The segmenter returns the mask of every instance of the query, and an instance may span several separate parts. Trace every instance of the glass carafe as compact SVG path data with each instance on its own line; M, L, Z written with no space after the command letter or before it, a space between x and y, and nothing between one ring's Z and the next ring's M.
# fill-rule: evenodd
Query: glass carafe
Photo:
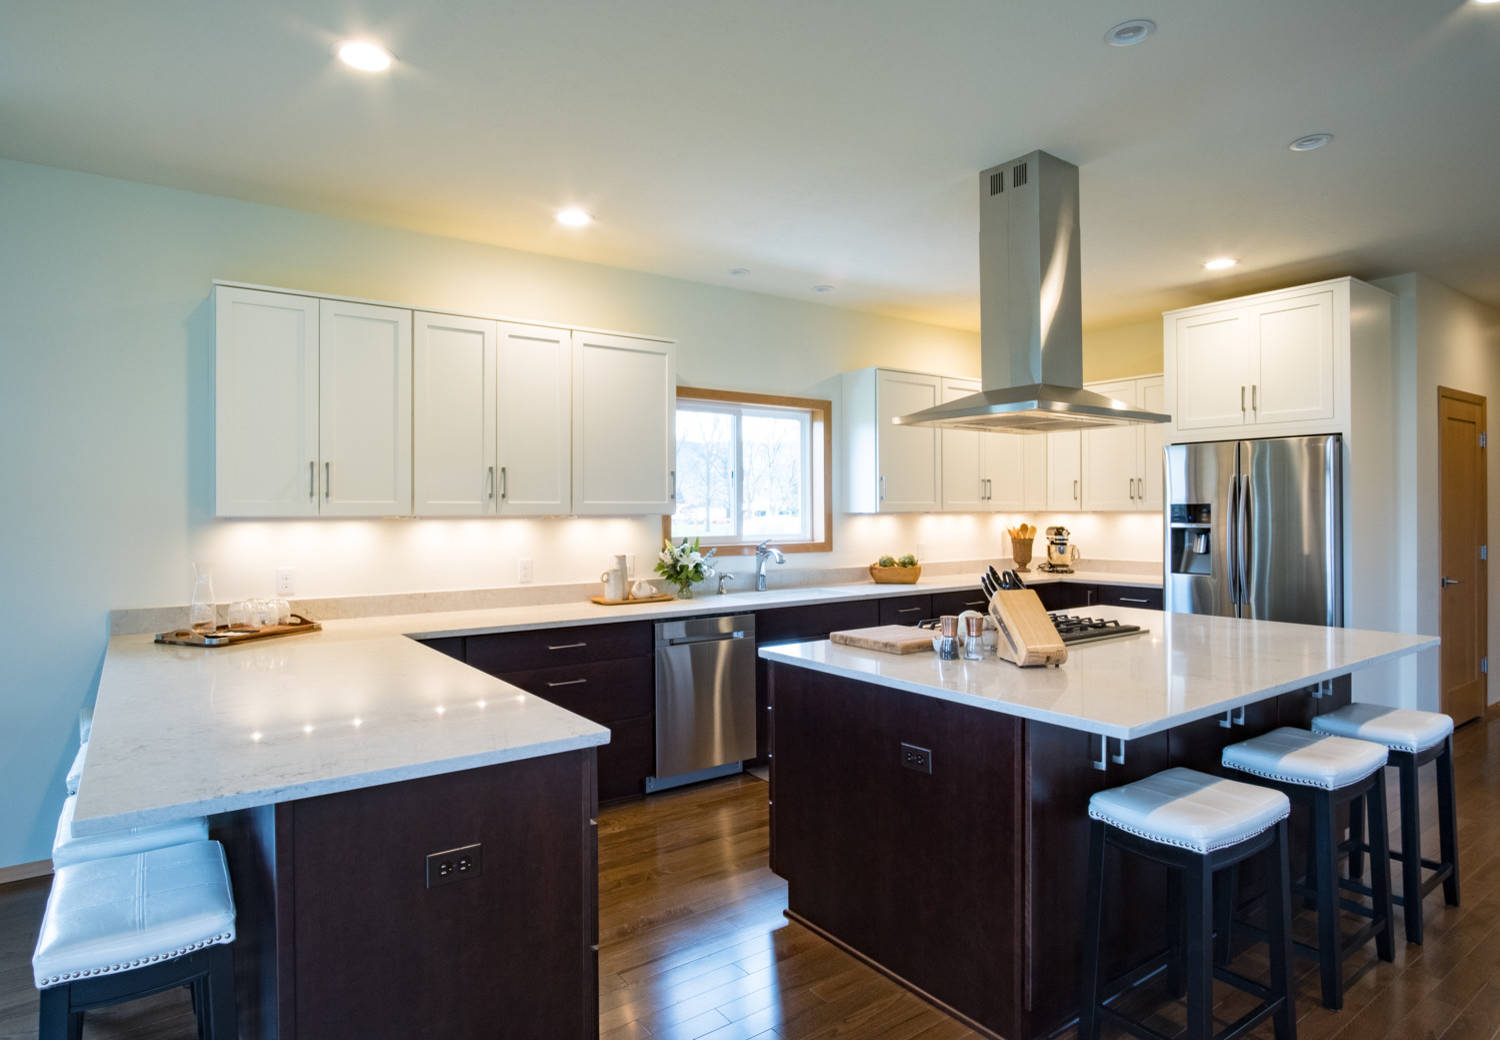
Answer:
M194 585L189 610L189 625L193 631L212 634L217 628L216 602L213 587L212 574L213 564L208 562L194 562Z

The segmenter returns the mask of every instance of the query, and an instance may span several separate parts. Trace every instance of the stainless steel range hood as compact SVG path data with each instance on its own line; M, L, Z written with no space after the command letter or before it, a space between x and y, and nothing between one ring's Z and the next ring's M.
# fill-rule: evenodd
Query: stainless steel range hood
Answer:
M980 173L981 393L894 419L895 423L1017 432L1041 432L1172 421L1169 415L1140 410L1082 387L1079 196L1077 167L1040 150Z

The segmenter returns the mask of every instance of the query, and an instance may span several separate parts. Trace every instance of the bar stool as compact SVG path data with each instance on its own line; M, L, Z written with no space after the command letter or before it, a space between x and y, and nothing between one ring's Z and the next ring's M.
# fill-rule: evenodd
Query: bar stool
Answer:
M192 987L202 1040L236 1040L237 1029L231 947L235 937L235 912L223 848L215 841L198 842L66 866L56 871L32 962L35 984L41 992L39 1040L80 1040L85 1011L182 986Z
M1312 815L1312 862L1318 919L1318 947L1294 944L1298 952L1319 961L1323 1004L1332 1011L1342 1009L1344 987L1343 964L1345 957L1374 937L1379 958L1388 962L1394 959L1383 768L1387 757L1385 748L1377 744L1283 726L1264 735L1224 748L1222 765L1251 775L1288 796L1294 804L1308 806ZM1371 839L1372 906L1369 923L1346 942L1341 938L1339 885L1336 866L1344 851L1338 842L1336 809L1363 798L1366 802ZM1348 909L1364 913L1364 908L1351 904Z
M1216 978L1259 998L1263 1002L1221 1034L1236 1037L1272 1015L1276 1040L1295 1040L1295 1015L1290 973L1290 908L1287 826L1291 802L1280 792L1183 768L1173 768L1136 782L1094 794L1090 800L1090 848L1079 1039L1096 1040L1101 1022L1107 1021L1144 1038L1162 1035L1110 1008L1100 975L1105 853L1110 846L1167 865L1185 895L1186 920L1167 962L1174 981L1186 974L1187 1038L1207 1040L1213 1036L1213 983ZM1215 876L1263 850L1270 850L1275 863L1270 891L1270 985L1262 985L1214 963L1213 937Z
M200 817L159 824L113 830L96 834L78 835L74 833L73 823L77 797L73 795L65 799L55 834L52 856L54 869L87 861L206 840L208 836L207 821Z
M67 795L77 795L88 747L88 743L81 743L73 761L65 778L65 783Z
M1459 881L1456 848L1456 816L1452 756L1453 721L1447 714L1390 708L1358 702L1313 719L1313 731L1373 742L1388 748L1388 764L1399 772L1402 850L1392 850L1388 855L1402 864L1402 895L1392 899L1403 908L1407 942L1423 943L1423 899L1441 883L1447 905L1459 906ZM1421 825L1418 769L1431 761L1436 767L1440 858L1437 862L1421 858ZM1361 884L1363 853L1369 851L1358 814L1351 807L1350 874L1351 888L1368 895L1368 889ZM1430 877L1423 879L1423 868L1433 871Z

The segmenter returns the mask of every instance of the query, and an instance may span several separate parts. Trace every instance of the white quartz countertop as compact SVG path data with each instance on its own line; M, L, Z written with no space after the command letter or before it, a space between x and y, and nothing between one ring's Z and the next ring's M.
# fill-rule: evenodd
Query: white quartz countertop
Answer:
M1389 659L1438 646L1437 637L1096 606L1074 612L1141 625L1145 634L1069 648L1069 659L1058 668L1020 668L991 655L980 661L942 661L933 652L894 656L820 641L761 648L760 656L769 660L1123 740L1149 735L1301 688Z
M216 650L156 645L149 635L116 636L108 644L96 702L90 748L80 786L74 826L80 834L224 812L606 744L610 731L427 647L413 639L668 618L977 588L977 576L953 575L904 586L861 584L786 588L619 607L580 602L326 621L323 631ZM1060 580L1160 586L1161 576L1081 572L1067 576L1033 575L1037 583Z

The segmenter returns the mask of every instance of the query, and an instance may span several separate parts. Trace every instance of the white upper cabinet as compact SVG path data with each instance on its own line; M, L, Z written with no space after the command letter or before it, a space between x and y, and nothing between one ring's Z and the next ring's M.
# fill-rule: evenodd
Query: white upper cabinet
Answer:
M492 513L496 499L496 321L422 312L413 315L413 479L414 513L419 516L472 516Z
M895 426L893 418L937 405L942 399L942 379L938 376L883 369L868 368L844 374L842 420L844 452L845 511L856 513L937 511L943 509L942 433L938 428ZM954 508L977 509L979 464L977 444L960 439L961 450L972 450L973 471L959 495L968 494L971 503Z
M502 323L498 327L498 489L495 500L497 512L510 515L563 515L572 512L572 408L573 334L567 330L542 326ZM654 472L644 474L643 496L649 497L656 478ZM622 429L634 420L627 406L618 421ZM660 446L644 449L660 456ZM643 370L659 362L642 361Z
M1325 291L1305 296L1259 304L1251 312L1255 348L1252 354L1251 421L1257 424L1327 420L1335 416L1333 292Z
M1077 431L1046 433L1047 479L1046 508L1051 511L1077 511L1083 508L1082 495L1083 491L1082 452L1081 432Z
M310 297L221 286L214 290L215 338L215 467L216 515L226 517L298 517L318 514L318 301Z
M409 310L327 299L319 301L319 440L323 482L319 511L324 516L379 516L411 514L412 314Z
M1165 462L1164 451L1172 424L1152 424L1141 427L1139 433L1143 446L1141 461L1141 477L1137 493L1135 508L1142 511L1159 512L1163 509L1164 470ZM1166 400L1164 376L1155 376L1137 380L1137 397L1140 407L1148 411L1167 414L1169 410Z
M1027 508L1025 488L1027 474L1026 447L1029 441L1043 441L1039 436L993 432L978 434L981 438L981 471L985 484L985 508L992 511L1018 511Z
M573 368L572 449L573 513L581 515L671 514L675 505L675 349L671 343L574 331L572 336Z
M951 511L984 511L990 508L986 484L987 477L981 443L989 435L975 430L941 429L940 437L942 508ZM941 378L940 385L942 403L947 403L978 392L979 383L971 381Z
M1039 511L1047 509L1048 487L1047 453L1048 437L1044 434L1018 435L1021 446L1023 465L1020 503L1018 507L1008 505L1001 508L1018 508L1025 511Z
M1243 425L1248 419L1248 359L1250 339L1250 320L1244 313L1232 311L1206 314L1188 314L1177 318L1174 326L1177 379L1177 398L1174 418L1177 429L1224 428Z
M1143 426L1128 425L1087 430L1082 433L1082 509L1105 511L1129 511L1138 508L1138 488L1142 474ZM1140 405L1134 379L1114 382L1091 384L1090 389L1135 407Z

